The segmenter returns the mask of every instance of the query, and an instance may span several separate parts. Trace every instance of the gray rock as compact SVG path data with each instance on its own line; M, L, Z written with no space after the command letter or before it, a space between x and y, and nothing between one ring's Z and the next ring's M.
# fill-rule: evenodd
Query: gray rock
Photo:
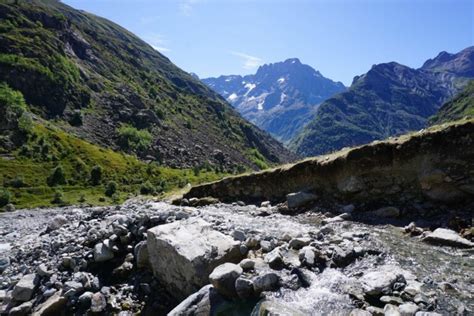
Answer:
M6 213L7 212L14 212L15 210L15 206L11 203L7 204L4 208Z
M168 313L168 316L199 316L212 315L212 312L220 308L218 307L228 302L210 285L206 285L196 292L192 294L184 300L177 306L173 310Z
M298 238L293 238L289 243L289 247L294 249L298 250L310 244L311 240L311 238L307 237L302 237Z
M423 238L423 241L434 244L450 246L464 248L470 248L474 247L474 243L458 235L455 231L447 229L442 228L438 228L433 231Z
M147 244L150 261L154 275L171 291L176 294L177 299L183 299L208 283L208 277L214 268L225 262L239 262L242 258L239 248L240 243L232 238L213 229L210 224L199 218L191 218L180 221L155 227L148 230Z
M394 283L396 282L400 275L403 275L402 270L396 266L386 265L388 266L383 266L376 270L373 270L366 273L359 279L363 286L365 292L369 295L373 296L382 294L382 291L387 288L391 288Z
M51 271L49 271L44 263L41 263L37 268L37 274L42 277L49 277L54 273Z
M64 225L68 222L67 218L61 215L57 215L50 221L47 227L48 232L49 231L53 231L58 229Z
M89 308L91 304L93 293L89 291L85 292L79 296L78 301L79 305L83 308Z
M371 212L368 213L371 215L373 215L379 217L383 217L387 218L394 217L399 217L400 215L400 211L399 209L395 207L390 206L388 207L383 207Z
M384 315L387 316L401 316L399 310L397 306L390 304L386 304L384 307Z
M36 274L28 274L24 276L20 279L20 280L15 286L12 293L12 298L17 301L21 301L23 302L28 301L31 299L36 288L37 282L37 278Z
M444 315L434 312L433 312L420 311L416 312L415 316L442 316Z
M36 311L31 315L35 316L58 315L60 315L64 308L66 304L67 300L66 298L61 296L59 292L57 292L57 293L50 297L43 303L37 307Z
M302 192L301 191L296 193L291 193L286 196L287 202L289 208L297 208L305 205L306 204L315 200L318 198L316 195L310 193Z
M232 235L235 240L244 241L246 240L246 236L244 232L240 230L235 230Z
M278 289L279 287L280 280L277 274L272 272L268 272L258 276L253 280L254 284L254 289L256 293L259 293L263 291L273 291Z
M280 248L275 248L275 249L265 255L264 260L269 264L270 268L279 270L283 268L284 264L282 255L280 251Z
M84 290L83 284L79 282L75 281L68 281L64 283L63 292L65 297L75 296L81 294Z
M253 270L255 266L255 261L251 259L243 259L239 264L243 270Z
M335 216L335 217L323 219L321 222L322 225L326 225L331 223L342 222L346 220L343 217L339 216Z
M0 254L0 274L4 272L10 265L10 260L6 255Z
M243 299L247 299L255 296L254 286L253 281L245 277L241 276L236 280L235 285L235 289L239 298Z
M106 245L106 241L96 244L94 248L94 260L97 262L104 262L110 260L114 258L114 254L112 250Z
M212 273L208 276L211 283L218 292L222 295L228 298L237 298L237 293L235 287L235 283L238 277L243 273L243 269L239 265L231 263L224 263L214 269Z
M365 309L373 315L376 316L383 316L384 314L384 310L381 308L373 306L369 306Z
M381 297L380 298L380 302L387 304L399 305L403 303L403 301L401 298L394 296L389 296L385 295Z
M32 310L33 302L31 301L27 302L25 302L15 307L10 310L8 315L11 316L24 316L30 314L31 310Z
M98 293L94 293L91 298L91 305L90 310L95 313L99 313L105 311L107 304L105 296L100 292L96 292Z
M411 316L415 315L419 308L416 304L409 302L410 303L405 303L400 305L399 307L399 311L401 315L402 316Z
M262 252L267 253L273 250L275 247L274 243L270 241L266 240L262 240L261 242L260 240L260 244L262 251Z
M149 257L147 245L146 241L142 241L138 243L137 243L134 249L134 255L136 259L138 269L139 268L145 268L149 267L150 263L149 262Z

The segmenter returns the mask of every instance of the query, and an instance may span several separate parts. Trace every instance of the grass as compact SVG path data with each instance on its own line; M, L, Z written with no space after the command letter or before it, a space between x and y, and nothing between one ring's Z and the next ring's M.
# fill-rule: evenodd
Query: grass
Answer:
M45 207L53 205L52 201L56 191L62 192L64 204L72 205L79 204L82 196L86 204L101 205L117 203L139 194L141 186L148 181L154 186L157 193L162 193L182 188L188 183L193 184L213 181L221 178L227 174L204 169L197 172L192 169L177 169L161 166L155 163L144 163L133 156L120 153L87 142L63 131L47 123L40 123L36 122L32 129L32 134L25 145L12 153L14 159L8 159L0 158L0 182L12 195L12 202L16 208ZM64 171L67 180L67 184L52 187L48 186L47 181L52 172L57 166L61 166ZM90 182L90 170L95 166L100 166L104 172L100 184L94 187ZM112 197L105 197L105 186L108 181L114 181L118 183L119 191ZM21 182L21 187L15 187L15 183Z

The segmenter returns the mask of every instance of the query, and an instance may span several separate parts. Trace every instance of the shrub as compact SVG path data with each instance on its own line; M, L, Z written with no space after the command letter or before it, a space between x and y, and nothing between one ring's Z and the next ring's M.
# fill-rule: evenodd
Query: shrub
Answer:
M47 184L50 186L62 185L66 184L66 177L63 168L60 166L56 166L58 167L54 168L51 174L48 178L47 180Z
M147 181L141 185L140 189L140 193L144 195L148 195L155 194L155 192L156 192L154 187L150 181Z
M69 123L73 126L82 126L83 122L83 117L81 112L77 110L75 111L74 111L69 120Z
M6 206L6 205L10 203L12 197L10 192L9 191L4 189L0 189L0 207Z
M152 135L146 130L139 130L131 125L125 124L118 129L119 139L119 145L125 150L130 150L134 151L137 150L141 151L146 150L152 141Z
M18 188L25 187L26 185L26 184L21 176L14 177L16 178L6 181L5 185L11 187Z
M90 178L91 184L95 186L100 184L102 177L103 171L101 166L95 165L91 170L90 174Z
M81 194L78 200L79 203L85 203L86 201L85 195L83 194Z
M118 188L118 184L114 181L109 181L106 186L105 191L105 195L109 197L111 197L116 193Z
M65 202L63 199L63 193L61 191L57 190L54 194L53 199L50 203L62 205L66 203Z

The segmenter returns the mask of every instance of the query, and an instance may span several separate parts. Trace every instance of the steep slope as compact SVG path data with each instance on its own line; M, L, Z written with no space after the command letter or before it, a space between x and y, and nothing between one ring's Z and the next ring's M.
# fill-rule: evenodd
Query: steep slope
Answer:
M437 112L440 106L465 86L473 74L474 48L470 47L457 54L442 53L432 60L427 61L420 69L412 69L394 62L376 65L364 75L355 78L349 90L325 101L319 108L313 120L292 140L290 147L296 152L305 156L318 155L348 146L353 146L419 129L425 127L428 118Z
M97 144L136 153L141 157L175 167L197 166L209 163L227 169L248 166L257 168L255 161L263 157L266 163L281 163L294 157L269 136L244 120L218 95L187 73L181 70L147 44L126 30L107 20L82 11L75 10L57 1L50 0L44 1L32 0L0 3L0 82L6 82L10 87L23 93L31 111L46 119L53 119L64 129Z
M434 116L430 120L430 124L438 124L446 122L460 119L464 117L474 117L474 81L470 81L466 88L452 100L444 104Z
M202 79L203 82L227 99L243 116L281 141L287 142L307 123L321 102L335 94L345 90L344 84L326 78L309 66L301 63L298 59L294 58L285 61L261 66L254 75L240 76L234 75Z

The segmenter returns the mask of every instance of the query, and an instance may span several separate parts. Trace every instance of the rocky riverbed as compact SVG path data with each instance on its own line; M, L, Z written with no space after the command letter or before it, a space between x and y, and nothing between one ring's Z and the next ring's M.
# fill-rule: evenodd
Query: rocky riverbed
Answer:
M467 315L474 313L474 254L472 242L452 231L443 229L433 232L413 224L406 227L376 224L364 224L354 220L358 211L350 205L328 214L317 210L288 215L284 206L272 206L268 203L257 206L240 203L199 206L176 206L161 202L132 201L116 207L75 207L27 210L0 214L0 315L61 315L106 314L131 315L139 313L146 315L341 315ZM376 216L397 216L395 209L381 209Z

